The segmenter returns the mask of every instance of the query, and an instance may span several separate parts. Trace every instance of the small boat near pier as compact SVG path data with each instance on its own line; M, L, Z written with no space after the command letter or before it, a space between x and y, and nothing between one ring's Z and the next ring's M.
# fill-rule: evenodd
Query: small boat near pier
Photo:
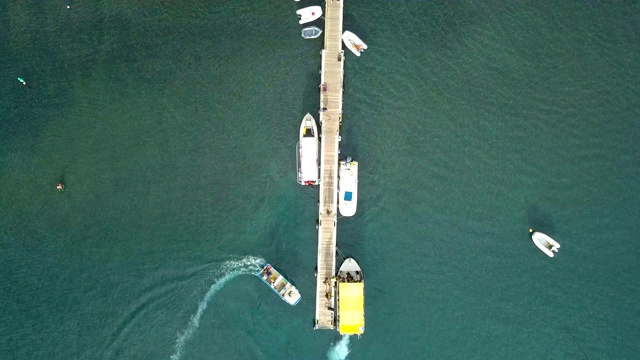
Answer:
M301 300L301 296L297 288L286 279L274 268L270 264L266 264L257 274L282 300L293 306L297 304Z
M339 193L338 206L340 214L347 217L352 216L356 213L357 207L358 179L358 161L353 161L351 157L347 157L346 161L339 161L339 174L338 189Z
M318 37L322 34L322 30L319 28L315 26L311 26L311 27L302 28L301 35L304 39L313 39Z
M303 24L314 21L319 18L323 14L321 6L310 6L296 11L298 19L300 24Z
M353 258L347 258L340 267L336 279L337 284L336 288L337 290L336 297L338 310L336 321L338 330L341 335L362 335L365 329L364 306L364 283L362 271L359 265Z
M349 31L344 31L342 38L343 42L347 48L351 50L355 55L359 57L368 47L358 36L353 33Z
M319 178L319 139L317 125L312 115L307 112L301 123L299 133L299 140L296 147L297 159L297 180L300 185L316 185Z

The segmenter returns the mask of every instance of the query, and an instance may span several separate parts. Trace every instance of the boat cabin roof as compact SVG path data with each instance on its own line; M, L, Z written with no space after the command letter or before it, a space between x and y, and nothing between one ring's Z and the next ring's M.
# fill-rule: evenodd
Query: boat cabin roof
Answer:
M318 181L318 171L319 171L317 162L318 156L318 143L316 138L312 137L306 137L301 139L300 144L300 154L301 168L300 170L303 181Z
M364 283L360 282L358 283L339 283L338 288L339 300L338 298L339 330L340 334L345 335L362 334L364 331Z

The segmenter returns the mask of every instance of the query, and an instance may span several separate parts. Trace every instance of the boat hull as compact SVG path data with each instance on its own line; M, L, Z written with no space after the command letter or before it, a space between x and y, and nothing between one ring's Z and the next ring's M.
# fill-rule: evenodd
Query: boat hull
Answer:
M313 39L317 38L322 34L322 30L319 28L315 26L310 26L312 27L307 27L301 30L301 36L305 39Z
M338 309L336 322L338 331L342 335L360 335L364 333L365 328L364 305L364 285L363 274L359 265L353 258L347 258L341 266L336 277L337 285L337 305Z
M301 299L301 295L295 286L285 278L274 268L270 264L266 264L256 275L280 297L284 301L293 306L297 305Z
M352 216L356 213L357 208L358 190L358 161L339 161L339 193L338 206L340 214L347 217Z
M297 165L297 180L300 185L317 185L319 177L319 142L317 125L314 118L307 112L301 123L299 133L299 140L296 147Z
M543 233L532 231L530 231L532 240L537 247L544 253L550 257L554 257L554 252L558 252L558 249L562 246L553 239L547 235Z
M322 14L322 8L319 6L311 6L296 11L300 25L314 21L319 18Z
M347 258L340 267L338 271L338 274L343 273L357 272L362 273L361 267L359 265L353 258Z
M368 47L367 44L362 41L358 36L353 33L349 31L345 31L342 36L342 40L346 47L350 50L357 56L361 56L361 53L365 51Z

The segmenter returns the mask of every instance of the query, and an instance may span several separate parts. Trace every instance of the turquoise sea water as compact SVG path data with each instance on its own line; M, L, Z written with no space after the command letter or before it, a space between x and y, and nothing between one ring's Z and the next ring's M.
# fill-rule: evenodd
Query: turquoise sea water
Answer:
M321 40L302 40L294 10L321 2L235 1L70 2L11 2L0 5L0 111L0 310L0 359L344 359L564 359L636 359L640 357L638 202L640 195L640 33L638 4L461 2L345 1L345 25L370 45L361 58L347 54L341 152L360 161L358 214L338 221L339 251L358 260L366 278L366 331L362 339L342 338L334 331L313 331L316 247L317 189L296 184L294 148L302 115L317 112ZM298 286L304 298L296 307L286 305L252 274L265 260L277 266ZM550 260L527 237L530 225L563 244L558 256ZM59 179L67 185L64 194L54 190Z

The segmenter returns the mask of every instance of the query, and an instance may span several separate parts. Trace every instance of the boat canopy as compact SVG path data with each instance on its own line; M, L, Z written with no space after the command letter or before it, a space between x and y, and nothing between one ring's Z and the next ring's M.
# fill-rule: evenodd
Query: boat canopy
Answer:
M339 283L338 293L339 295L339 304L338 308L339 314L339 332L343 335L359 335L364 333L364 282L358 283Z
M318 179L318 166L317 162L318 154L318 145L317 138L313 137L303 137L300 141L301 179L304 182L310 181L315 183Z

